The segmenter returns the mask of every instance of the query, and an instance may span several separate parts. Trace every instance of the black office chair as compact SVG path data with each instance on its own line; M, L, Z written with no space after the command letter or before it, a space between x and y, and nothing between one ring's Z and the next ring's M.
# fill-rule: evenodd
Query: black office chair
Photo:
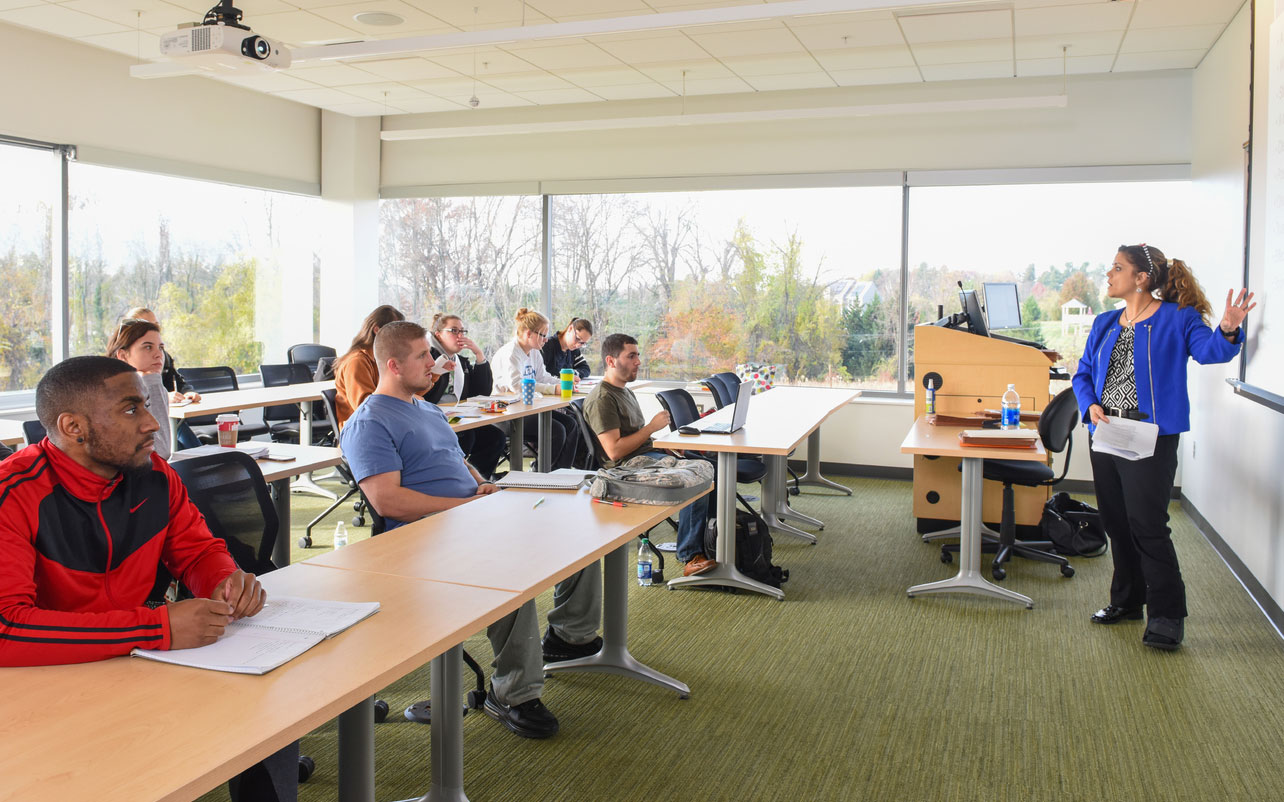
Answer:
M338 356L324 356L319 359L315 370L312 377L312 381L324 381L335 379L334 365L338 360Z
M344 495L338 498L307 525L304 536L299 539L298 544L300 548L311 548L313 543L311 535L312 530L318 523L360 491L348 465L345 460L335 466L335 470L348 488ZM332 389L322 391L325 416L330 427L335 428L336 415L334 411L336 391ZM365 514L369 509L362 494L353 506L355 515L351 522L355 526L365 526ZM384 528L382 519L372 514L372 535L381 533Z
M734 404L737 398L741 381L733 372L722 372L713 375L701 381L702 385L709 389L713 397L716 408L721 409L726 406ZM793 485L787 485L786 491L789 496L798 496L800 492L797 473L790 467L786 458L786 470L790 475ZM786 457L793 457L793 449Z
M287 358L290 363L300 363L307 366L309 376L314 375L317 369L319 360L324 357L334 357L338 355L334 348L320 344L310 343L291 345L287 351Z
M263 408L263 419L269 428L271 439L276 442L298 443L300 438L299 406L295 404L280 404ZM303 363L287 363L283 364L260 364L260 375L264 387L272 387L312 383L313 375ZM333 424L326 418L324 404L314 402L310 411L312 418L312 444L331 444L335 438Z
M1072 389L1066 389L1057 395L1040 414L1037 425L1038 432L1045 448L1052 453L1066 452L1061 473L1058 477L1049 465L1035 461L986 459L983 464L983 478L1003 483L1000 537L997 543L983 544L984 551L997 551L992 567L992 577L1000 581L1007 575L1003 565L1014 555L1038 561L1059 565L1062 575L1068 578L1074 576L1074 569L1066 558L1051 551L1052 545L1049 541L1016 541L1014 485L1029 487L1051 486L1060 483L1067 475L1072 449L1072 434L1080 419L1078 404ZM958 543L942 546L942 561L959 549Z
M735 401L735 391L729 392L723 380L714 375L707 378L699 382L711 393L714 403L716 409L721 409Z
M46 437L46 430L42 423L38 420L25 420L22 424L25 439L28 445L32 445L38 443Z
M575 398L566 409L568 413L576 423L580 434L582 447L578 450L573 467L582 470L599 470L604 463L605 453L595 433L589 425L584 415L583 408L584 398Z
M207 367L185 367L177 369L193 391L198 392L203 396L212 393L239 390L239 384L234 370L227 366L211 366ZM205 415L187 419L188 424L203 443L217 443L217 415ZM254 436L267 433L269 428L264 424L247 423L243 420L238 431L238 440L248 440Z

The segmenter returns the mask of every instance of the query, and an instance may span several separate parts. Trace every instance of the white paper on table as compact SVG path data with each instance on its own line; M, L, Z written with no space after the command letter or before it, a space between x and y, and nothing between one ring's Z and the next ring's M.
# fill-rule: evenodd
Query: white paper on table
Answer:
M1117 417L1110 417L1107 423L1097 424L1092 439L1092 450L1121 457L1133 461L1148 458L1153 455L1158 433L1158 426L1152 423Z

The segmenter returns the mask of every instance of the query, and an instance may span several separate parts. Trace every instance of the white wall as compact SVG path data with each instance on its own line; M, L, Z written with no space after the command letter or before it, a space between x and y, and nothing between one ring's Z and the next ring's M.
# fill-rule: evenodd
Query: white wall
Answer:
M649 177L798 173L898 169L942 169L1153 164L1186 164L1190 157L1190 70L1071 77L1066 108L976 113L929 114L553 134L535 134L383 143L382 186L386 187ZM819 92L760 93L741 97L689 98L687 112L738 110L773 102L793 106L886 104L962 98L1061 94L1061 78L954 82L857 88ZM532 110L508 109L388 118L386 130L465 124L508 123L524 120L669 114L679 108L663 101L630 101Z
M77 145L83 160L297 192L316 194L320 183L319 110L204 78L188 77L143 80L129 77L128 69L136 61L121 54L0 23L0 133L56 143Z
M1284 416L1234 394L1223 379L1237 376L1237 363L1191 370L1192 431L1183 437L1184 495L1229 545L1277 603L1284 603L1284 502L1280 477L1284 475ZM1248 136L1249 13L1246 5L1196 72L1193 86L1192 169L1201 202L1203 245L1189 261L1217 307L1221 305L1227 288L1242 285L1244 158L1241 146ZM1263 225L1258 218L1264 208L1266 166L1265 139L1267 75L1260 69L1255 80L1258 104L1254 122L1258 146L1254 165L1251 257L1257 265L1264 257ZM1257 0L1257 44L1262 49L1269 40L1269 26L1275 15L1273 0Z

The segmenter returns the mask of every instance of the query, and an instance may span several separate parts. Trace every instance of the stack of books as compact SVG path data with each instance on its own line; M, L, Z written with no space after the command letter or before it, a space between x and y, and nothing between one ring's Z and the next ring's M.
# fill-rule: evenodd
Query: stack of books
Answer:
M1040 437L1035 429L975 429L960 431L959 436L960 446L975 447L1032 449L1036 448Z

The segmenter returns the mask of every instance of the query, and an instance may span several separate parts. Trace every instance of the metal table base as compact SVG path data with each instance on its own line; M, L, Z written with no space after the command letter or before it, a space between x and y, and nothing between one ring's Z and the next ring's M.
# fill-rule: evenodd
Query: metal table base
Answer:
M805 473L799 478L797 483L800 487L804 485L823 487L841 491L850 497L854 493L851 489L827 479L820 474L820 429L818 428L808 436L808 447Z

